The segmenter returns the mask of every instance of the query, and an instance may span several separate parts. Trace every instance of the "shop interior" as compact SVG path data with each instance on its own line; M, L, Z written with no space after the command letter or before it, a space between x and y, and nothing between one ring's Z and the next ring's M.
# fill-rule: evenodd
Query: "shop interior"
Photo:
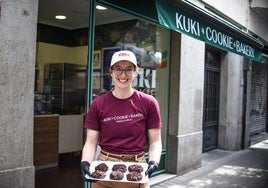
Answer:
M35 78L34 113L34 165L36 168L36 176L35 180L36 188L47 187L82 187L82 182L80 168L81 152L85 135L83 126L86 110L88 79L87 81L88 69L88 43L89 5L87 0L39 0ZM109 73L109 68L110 58L112 53L121 49L129 49L141 55L137 57L143 72L133 83L137 89L165 100L160 100L160 107L166 109L167 93L162 91L168 91L167 53L168 43L168 32L135 18L111 9L103 9L103 7L96 7L94 59L92 81L92 99L111 89L112 85ZM66 18L56 19L56 15L66 16ZM160 40L161 45L157 44L156 40ZM165 124L166 120L163 114L163 120ZM162 38L155 33L161 34Z

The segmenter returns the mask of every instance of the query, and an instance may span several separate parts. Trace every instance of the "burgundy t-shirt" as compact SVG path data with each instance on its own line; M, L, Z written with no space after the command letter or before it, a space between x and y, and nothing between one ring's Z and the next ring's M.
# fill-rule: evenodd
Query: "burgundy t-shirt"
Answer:
M137 154L143 152L145 148L147 131L149 129L158 128L162 128L159 106L157 100L152 96L138 91L136 89L132 96L126 99L119 99L113 96L112 92L110 91L94 99L91 105L87 115L84 127L91 130L100 131L100 136L99 145L104 151L113 153L118 154Z

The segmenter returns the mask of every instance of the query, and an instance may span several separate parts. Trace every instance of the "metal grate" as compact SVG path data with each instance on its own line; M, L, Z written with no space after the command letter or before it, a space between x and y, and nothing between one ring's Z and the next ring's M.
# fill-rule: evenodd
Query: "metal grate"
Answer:
M220 83L220 54L219 52L208 49L206 49L205 64L205 77L204 88L205 94L204 92L203 123L203 151L208 151L217 148L218 131L219 111L219 105Z
M219 72L215 72L210 70L206 70L206 79L205 96L204 117L204 121L205 123L216 122L214 123L218 122L219 110L218 104L219 98Z
M253 63L252 68L251 99L250 123L250 135L258 134L266 131L267 119L267 70L268 66L265 64Z

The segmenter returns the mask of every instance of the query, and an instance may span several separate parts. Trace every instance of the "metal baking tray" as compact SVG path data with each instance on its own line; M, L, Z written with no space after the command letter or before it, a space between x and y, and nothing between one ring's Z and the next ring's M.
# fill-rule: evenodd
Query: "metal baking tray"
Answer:
M147 170L148 166L148 164L147 163L143 163L127 162L120 162L102 161L93 161L90 166L90 173L92 173L95 171L95 167L100 164L103 163L104 163L108 166L108 170L106 173L106 174L105 178L101 179L94 178L87 175L86 176L87 179L103 181L113 181L120 182L137 183L143 183L148 182L148 175L145 175L145 171ZM128 181L126 175L129 173L128 168L131 165L139 165L143 167L143 171L141 172L142 178L140 181ZM114 180L110 179L110 174L112 171L112 169L115 164L122 164L126 165L127 170L128 171L124 172L124 176L122 180Z

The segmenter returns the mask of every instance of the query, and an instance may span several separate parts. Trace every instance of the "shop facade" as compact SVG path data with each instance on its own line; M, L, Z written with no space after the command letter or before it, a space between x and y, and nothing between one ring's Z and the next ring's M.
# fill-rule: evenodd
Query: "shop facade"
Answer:
M126 1L90 0L89 5L90 12L89 27L85 30L74 31L75 36L80 36L76 45L69 49L68 53L75 53L78 48L83 49L83 53L77 54L77 58L80 62L84 62L87 70L85 110L90 106L91 100L114 87L109 75L109 62L113 52L123 49L131 50L136 54L141 73L133 83L136 89L155 96L160 105L163 124L162 134L163 148L160 167L155 176L161 173L182 174L201 165L202 153L217 148L229 150L239 150L249 146L251 135L262 132L267 132L267 66L263 63L267 62L267 57L263 55L263 43L233 26L220 15L216 16L207 10L209 0L195 3L188 1L159 0L124 2ZM1 138L1 151L5 151L0 158L3 162L0 171L1 187L7 187L21 185L34 188L33 140L33 116L34 108L33 103L35 86L34 82L35 68L35 59L42 61L47 59L35 55L36 43L39 52L45 49L51 49L50 53L58 46L54 46L45 41L36 41L34 36L40 35L36 25L38 5L31 2L31 6L24 8L30 10L30 14L24 11L17 27L24 35L20 37L11 45L1 45L1 51L8 55L0 55L6 63L1 70L8 70L13 67L15 72L1 72L1 76L8 74L13 77L19 77L22 83L7 77L9 87L18 86L16 90L9 88L3 81L1 85L7 93L1 94L2 107L13 106L18 106L14 108L8 107L6 113L2 112L4 121L1 133L8 133ZM95 25L97 19L95 7L97 3L127 18L124 20ZM5 40L6 44L12 39L2 27L0 33L5 33ZM19 1L17 7L8 3L4 5L13 9L23 6ZM0 22L8 23L7 14L3 13ZM268 27L267 21L264 29L259 31L258 35L263 36ZM44 88L45 80L35 87ZM46 67L42 65L39 70L42 75ZM9 100L10 92L17 100ZM24 64L23 72L17 68ZM8 124L13 125L8 129L3 126ZM173 23L171 16L178 19ZM15 177L15 181L9 181L11 177ZM4 137L11 141L2 141ZM11 155L9 148L14 148ZM18 54L21 59L14 58ZM16 138L11 139L15 132ZM24 47L25 40L28 48ZM9 105L2 102L9 101Z
M212 13L202 5L189 2L167 1L156 1L138 2L139 6L121 1L95 1L97 3L133 17L141 21L138 25L144 28L141 23L151 24L159 32L154 34L155 45L151 41L141 42L145 45L141 45L135 41L121 40L121 49L130 49L140 57L157 52L165 57L153 68L156 73L156 87L154 95L160 103L164 128L162 134L164 142L163 159L160 171L179 174L187 171L200 165L202 153L217 148L236 150L248 147L251 133L244 131L256 123L243 119L250 111L242 106L249 104L251 100L249 92L245 93L246 88L243 82L245 70L245 65L248 61L256 63L263 63L262 42L237 28L231 23ZM148 52L142 54L136 48ZM143 63L148 58L142 58ZM144 10L151 8L150 12ZM167 89L166 93L161 89ZM95 2L91 2L93 7ZM137 28L134 30L139 32ZM94 51L96 46L95 42Z

